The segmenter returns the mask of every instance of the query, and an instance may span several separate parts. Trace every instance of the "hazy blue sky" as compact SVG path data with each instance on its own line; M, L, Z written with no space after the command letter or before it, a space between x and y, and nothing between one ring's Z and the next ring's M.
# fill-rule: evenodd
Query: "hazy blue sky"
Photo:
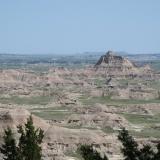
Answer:
M134 53L147 52L160 52L160 0L0 0L0 52L21 53L75 53L89 51L104 51L111 49L118 51L125 51Z

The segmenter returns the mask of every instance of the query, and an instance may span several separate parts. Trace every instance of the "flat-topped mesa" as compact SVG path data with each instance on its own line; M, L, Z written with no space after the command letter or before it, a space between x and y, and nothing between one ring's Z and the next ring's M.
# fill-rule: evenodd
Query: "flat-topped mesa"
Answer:
M95 66L96 70L103 71L105 71L105 73L111 75L109 74L114 75L120 75L137 74L139 72L139 68L132 62L128 60L128 59L121 56L116 55L116 53L112 51L108 51L105 55L102 55L98 61Z

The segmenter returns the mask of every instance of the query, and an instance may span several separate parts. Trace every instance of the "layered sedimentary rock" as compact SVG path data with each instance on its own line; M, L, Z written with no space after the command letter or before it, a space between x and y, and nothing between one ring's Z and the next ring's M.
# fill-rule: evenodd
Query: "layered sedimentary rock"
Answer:
M113 76L117 75L122 75L135 76L139 74L144 72L146 73L151 72L151 70L149 66L143 67L138 67L132 62L128 60L128 59L121 56L115 55L117 54L111 51L109 51L104 55L102 55L96 64L95 67L98 72L105 72L106 76L108 75Z
M144 100L150 99L154 99L159 97L159 91L154 88L147 86L147 84L143 83L139 83L138 84L137 79L129 80L125 79L126 83L120 84L120 82L115 78L110 78L106 80L106 88L108 96L112 96L112 98L119 99L146 99ZM135 81L134 83L131 81Z
M70 129L53 125L49 125L47 122L36 116L32 115L33 121L36 128L42 128L44 131L44 139L42 145L43 159L46 160L54 160L52 159L58 160L67 159L67 156L64 154L69 151L76 151L78 145L87 143L92 144L98 149L103 152L108 153L110 156L115 151L119 152L119 148L117 144L117 140L115 135L107 135L103 132L99 130L92 132L92 130L84 129L80 129L78 130L74 129ZM12 128L14 132L16 137L18 137L17 128L17 126L22 125L26 123L28 117L31 115L27 110L23 109L8 109L0 108L0 135L1 140L0 143L2 143L2 139L4 128L5 130L8 126ZM2 157L2 155L0 155L0 160Z
M129 128L130 125L126 119L121 116L120 116L117 114L101 112L98 112L94 114L78 114L72 115L68 118L67 123L69 125L74 126L78 126L92 128L99 128L104 129L108 127L113 129L117 130L123 127L128 128Z
M136 66L131 62L127 59L117 55L113 52L112 51L108 51L105 55L102 55L96 64L95 67L98 68L103 67L101 68L106 68L110 71L118 72L119 71L132 71L136 69Z

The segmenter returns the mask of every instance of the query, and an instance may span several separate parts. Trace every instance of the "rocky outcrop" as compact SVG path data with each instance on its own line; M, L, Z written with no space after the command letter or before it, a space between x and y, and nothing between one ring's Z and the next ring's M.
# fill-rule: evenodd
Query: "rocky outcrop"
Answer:
M125 64L132 67L134 66L134 64L127 60L127 59L117 55L112 51L108 51L105 55L102 55L98 62L97 61L96 66L105 64L108 65L113 65L114 64L118 66L118 65L122 65Z
M79 114L72 115L68 118L67 123L69 125L73 127L74 126L79 126L89 128L97 128L104 129L109 127L115 130L117 130L123 127L128 128L129 128L130 125L128 121L123 117L117 114L112 113L98 112L100 113L90 114L85 114L77 115Z
M132 80L128 80L126 83L122 84L115 78L110 78L106 80L106 93L109 97L110 96L115 99L143 99L147 100L152 99L157 99L159 95L157 90L148 86L147 84L143 83L138 83L138 80L133 83L133 82L130 81Z
M27 119L31 115L30 112L24 109L19 108L13 109L14 108L10 109L0 108L0 136L2 136L3 131L8 127L10 127L15 130L17 129L17 126L22 125L25 123L26 123ZM40 118L36 116L32 115L33 121L36 127L40 127L41 128L45 131L49 128L49 126L45 121Z
M42 128L44 131L44 137L42 145L43 159L46 160L53 160L54 158L57 160L62 159L66 159L66 157L65 153L68 151L76 151L78 145L87 143L89 144L93 144L97 149L110 155L112 155L115 151L119 152L119 148L117 144L117 140L115 135L107 135L103 132L99 130L95 130L93 133L92 130L84 129L78 129L80 130L66 128L53 125L50 125L40 118L36 116L32 115L34 125L38 128ZM15 136L17 137L18 135L16 131L18 125L24 125L24 123L26 123L28 117L31 115L27 110L23 109L7 109L1 108L0 111L0 135L2 136L3 132L5 128L10 127L14 130ZM1 138L0 144L1 142L2 144L2 137Z
M124 58L121 56L116 55L114 52L110 51L109 51L104 55L102 55L96 64L95 67L109 67L111 70L113 66L114 68L115 66L115 69L123 71L124 69L128 69L128 70L133 68L136 67L134 63L130 62L128 59Z
M95 67L98 72L104 72L107 77L107 75L112 76L116 76L120 75L129 76L133 77L143 73L144 72L146 73L151 72L151 68L148 66L142 67L138 67L132 62L128 60L128 59L121 56L115 55L117 54L112 51L108 51L105 55L102 55L96 64Z
M93 132L92 130L84 129L70 129L61 127L53 126L46 132L46 135L44 141L46 142L45 149L51 157L63 157L65 152L69 151L69 150L73 152L76 151L77 147L81 144L93 144L93 146L103 153L106 153L111 156L116 150L118 154L119 152L119 147L120 145L115 135L107 135L103 132L99 130Z

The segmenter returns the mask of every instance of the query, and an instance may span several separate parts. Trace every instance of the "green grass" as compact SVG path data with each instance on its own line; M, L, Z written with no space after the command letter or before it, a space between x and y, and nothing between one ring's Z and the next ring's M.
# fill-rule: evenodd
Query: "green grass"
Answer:
M129 132L133 135L133 136L142 138L142 137L145 138L151 137L160 138L160 128L154 128L155 124L159 124L160 122L160 114L157 114L153 116L149 115L145 115L131 114L121 114L131 123L137 125L143 125L144 127L140 132L138 131L133 131L133 130Z
M131 135L138 138L150 138L148 137L160 138L160 130L156 129L148 128L143 129L142 131L138 132L134 131L130 131Z
M116 132L112 129L114 128L112 128L108 126L108 127L103 128L102 131L106 133L113 133Z
M65 155L71 157L73 157L77 160L83 160L81 156L78 152L78 151L69 150L65 152Z
M97 130L97 128L89 127L84 127L80 125L74 125L72 126L63 126L63 127L71 129L84 129L93 130Z
M156 103L160 103L160 99L143 100L133 99L112 99L108 96L102 97L103 96L99 97L88 97L82 96L79 100L85 105L92 105L96 103L106 104L117 105L137 104L141 104Z
M31 111L55 111L60 110L58 111L65 110L69 110L72 108L69 106L60 106L48 107L44 106L38 107L36 106L35 108L31 108Z
M134 124L146 124L150 125L148 124L160 123L160 115L158 114L153 116L149 115L145 115L131 114L122 114L128 121Z
M48 104L52 99L53 101L53 97L45 96L29 97L23 97L13 96L9 98L0 97L0 103L5 104L10 104L8 103L23 105L21 104L36 105L44 105Z
M103 79L95 79L94 81L95 85L99 88L104 86L105 82L105 80Z
M42 118L46 120L57 120L58 121L63 120L68 117L71 113L71 112L66 111L66 112L52 111L42 111L38 112L32 111L33 114Z
M154 81L152 81L148 82L151 87L155 89L160 90L160 81L158 80Z
M149 115L145 115L131 114L125 114L127 113L121 115L123 116L131 123L137 125L142 125L145 127L140 131L133 131L135 130L130 131L131 134L136 137L141 138L146 138L151 137L160 138L160 128L154 128L155 124L159 124L160 122L160 114L157 114L153 116Z
M64 125L66 126L62 126L69 129L82 129L82 126L77 126L79 125L75 126L68 126Z
M47 120L62 120L70 115L71 114L70 110L72 109L68 106L62 106L48 107L44 107L46 106L39 108L31 108L30 111L34 114L38 116Z

